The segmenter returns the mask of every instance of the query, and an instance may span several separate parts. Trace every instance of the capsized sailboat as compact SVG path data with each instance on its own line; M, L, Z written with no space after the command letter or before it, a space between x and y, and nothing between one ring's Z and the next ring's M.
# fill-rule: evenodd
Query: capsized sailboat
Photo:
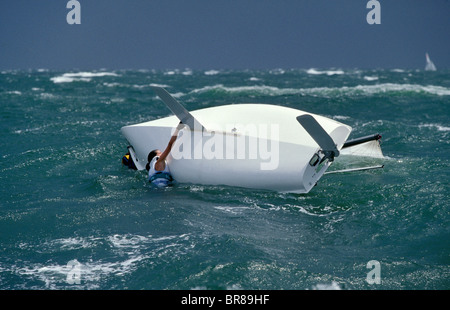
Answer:
M151 87L175 115L147 122L122 127L121 131L129 143L128 150L138 170L145 170L148 153L154 149L165 147L174 129L180 121L187 126L180 133L167 160L171 173L177 182L210 185L223 185L272 190L282 192L307 193L315 186L336 157L354 147L372 141L379 142L379 135L357 139L346 145L347 140L352 130L350 126L326 117L296 109L268 104L232 104L201 109L189 112L162 87Z
M426 54L426 63L425 70L428 71L436 71L436 68L434 64L431 60L427 52Z

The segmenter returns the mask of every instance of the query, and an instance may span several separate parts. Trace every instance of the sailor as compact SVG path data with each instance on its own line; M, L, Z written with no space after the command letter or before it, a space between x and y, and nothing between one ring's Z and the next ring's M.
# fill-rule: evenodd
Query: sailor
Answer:
M148 162L146 168L149 172L148 178L151 184L157 187L165 187L173 185L174 180L170 172L169 167L166 161L167 156L169 155L173 145L177 138L179 132L185 125L181 122L180 122L172 136L164 152L162 152L158 149L151 151L148 155Z

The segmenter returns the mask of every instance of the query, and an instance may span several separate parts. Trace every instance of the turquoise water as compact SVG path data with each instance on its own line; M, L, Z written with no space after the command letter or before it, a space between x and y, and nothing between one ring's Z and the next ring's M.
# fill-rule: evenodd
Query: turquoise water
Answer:
M292 289L296 290L327 289L358 290L401 289L450 289L449 227L450 121L450 71L427 72L418 70L277 70L260 71L193 70L57 72L48 70L6 71L0 73L1 132L0 173L0 289ZM385 159L360 159L359 164L385 164L384 169L343 174L326 174L309 194L301 195L219 186L184 184L163 190L152 189L147 183L145 173L129 170L121 165L121 157L126 152L127 142L119 133L122 126L169 116L170 112L150 88L151 84L163 85L190 110L232 103L268 103L296 108L333 118L354 127L350 139L380 132ZM379 283L370 284L366 277L372 269L366 265L374 259L380 265ZM345 168L353 165L340 157L330 169ZM67 277L76 271L75 283Z

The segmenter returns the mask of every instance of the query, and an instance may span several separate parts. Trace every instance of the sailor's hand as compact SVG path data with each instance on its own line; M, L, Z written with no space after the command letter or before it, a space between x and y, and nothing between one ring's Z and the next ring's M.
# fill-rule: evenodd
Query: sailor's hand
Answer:
M172 135L173 136L177 136L180 130L184 128L185 124L184 124L180 121L178 125L175 129L175 130Z
M185 124L184 124L180 121L177 127L176 128L177 132L178 131L184 128L185 126Z

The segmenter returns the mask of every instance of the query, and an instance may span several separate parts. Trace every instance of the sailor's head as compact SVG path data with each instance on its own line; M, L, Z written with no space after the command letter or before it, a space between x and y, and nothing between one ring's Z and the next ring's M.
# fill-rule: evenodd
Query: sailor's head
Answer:
M160 150L158 149L154 149L156 150L152 150L148 155L148 162L152 162L150 161L156 156L160 156L162 154Z
M150 164L150 163L156 155L157 156L161 156L162 152L158 149L154 149L156 150L152 150L148 155L148 162L146 166L146 169L149 170Z

